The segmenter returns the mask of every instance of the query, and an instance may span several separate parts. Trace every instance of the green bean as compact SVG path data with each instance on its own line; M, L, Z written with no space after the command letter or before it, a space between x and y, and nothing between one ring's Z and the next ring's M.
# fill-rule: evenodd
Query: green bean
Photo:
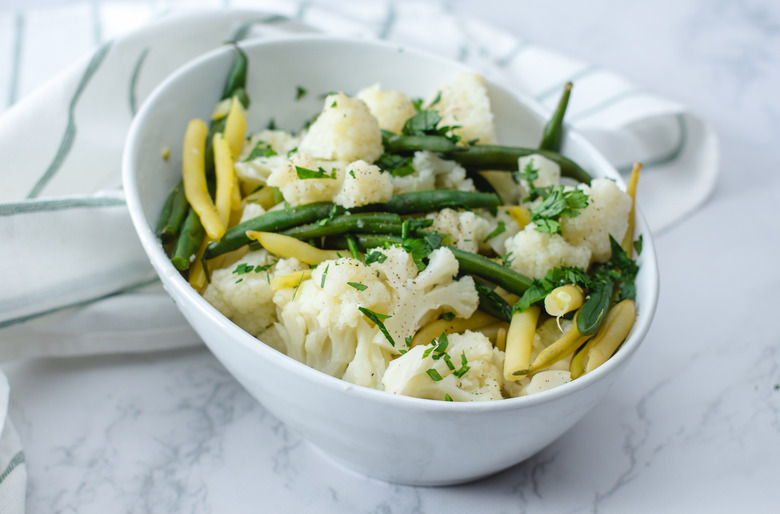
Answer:
M495 284L512 293L521 295L532 283L532 279L525 276L484 256L461 250L451 246L447 246L458 261L460 273L473 275ZM403 240L399 237L384 235L361 235L356 237L358 243L363 250L383 246L387 244L402 244ZM340 240L329 240L329 244L338 245Z
M246 231L269 231L278 232L296 226L327 218L333 213L338 214L343 214L344 210L329 202L314 202L281 210L271 211L241 223L227 230L221 239L208 245L204 253L204 260L210 259L222 254L238 249L248 243L249 239L246 235Z
M175 240L180 230L187 213L188 205L181 180L171 191L162 208L156 229L156 233L163 243L168 243Z
M432 211L436 211L446 208L457 208L474 209L481 208L494 209L501 205L501 200L497 195L489 193L451 190L430 190L402 193L393 196L388 202L371 206L371 210L392 212L398 214L414 214Z
M443 154L444 158L453 160L461 164L468 170L493 170L516 171L518 167L518 158L534 154L540 154L555 162L560 166L562 175L576 180L580 182L589 183L592 177L575 162L556 152L537 149L496 145L476 145L468 147L467 151L454 152L450 154Z
M180 234L176 243L171 261L178 270L183 271L188 270L202 243L205 236L205 231L195 210L190 209L186 217Z
M492 289L484 284L475 281L475 285L479 299L479 309L484 312L504 321L508 322L511 321L512 311L512 306Z
M372 213L359 213L347 215L336 216L324 223L316 222L291 228L281 232L282 234L298 238L303 240L345 234L353 232L380 233L401 234L402 222L399 214L370 212Z
M223 90L222 99L232 98L238 89L245 89L246 85L247 72L248 68L248 60L246 54L242 51L238 45L234 44L236 55L230 70L229 71Z
M548 150L558 152L561 146L563 131L563 120L568 104L572 87L572 83L568 82L565 86L556 109L548 122L545 126L543 132L543 136L539 146L540 150Z
M345 209L329 202L315 202L276 211L271 211L246 221L227 230L222 240L208 244L204 256L204 260L210 259L227 252L235 250L247 244L249 240L245 233L247 230L260 231L281 231L330 217L344 214ZM401 215L422 213L447 208L494 208L500 205L500 199L495 195L484 193L447 190L433 190L428 191L403 193L393 196L387 203L373 204L351 209L352 212L387 212Z
M607 276L603 281L599 281L594 287L589 296L580 308L577 315L577 329L581 335L590 335L596 332L604 318L611 304L614 281Z
M459 262L459 268L460 272L476 276L495 284L512 293L520 295L532 284L532 279L525 276L482 255L464 251L451 246L448 247Z
M407 136L394 135L383 138L383 144L386 152L391 153L403 153L421 151L429 151L437 153L453 153L466 151L467 147L459 145L444 136L432 135L421 135Z

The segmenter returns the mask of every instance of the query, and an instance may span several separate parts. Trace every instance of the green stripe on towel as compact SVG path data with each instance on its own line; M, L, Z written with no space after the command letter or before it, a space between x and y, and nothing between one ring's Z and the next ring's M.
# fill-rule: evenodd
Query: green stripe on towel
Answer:
M4 203L0 204L0 216L14 216L14 215L56 211L85 208L96 208L122 206L126 204L124 198L104 197L91 197L87 198L59 198L35 200L30 200Z
M21 450L13 456L5 470L0 475L0 484L7 478L14 469L25 462L25 457L24 452Z
M29 198L34 198L38 197L46 186L61 167L71 150L76 134L75 116L74 115L75 108L82 94L90 80L92 78L110 49L111 43L109 42L100 47L95 53L90 61L80 82L69 104L68 113L68 120L65 132L55 155L49 166L30 191L27 196Z

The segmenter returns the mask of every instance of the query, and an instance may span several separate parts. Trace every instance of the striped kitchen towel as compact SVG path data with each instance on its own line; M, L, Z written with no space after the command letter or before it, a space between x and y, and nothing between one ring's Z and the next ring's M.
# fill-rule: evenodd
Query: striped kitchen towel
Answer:
M139 105L165 76L188 60L227 41L314 31L394 41L463 61L494 80L522 91L552 110L565 81L576 82L566 119L593 141L620 170L638 160L645 163L640 190L640 205L654 231L667 229L701 204L713 189L718 163L717 141L712 128L681 105L660 98L607 71L547 50L479 21L454 15L443 2L368 2L349 0L322 5L284 0L251 1L252 9L240 9L240 2L201 1L199 10L173 8L166 2L114 1L89 1L36 11L0 14L0 49L8 58L0 62L0 92L9 102L0 119L0 146L4 160L0 187L0 258L3 287L0 291L0 360L29 356L141 351L195 344L198 340L157 282L132 228L121 191L120 166L125 133ZM87 57L63 68L71 57L85 53ZM53 77L41 77L41 70L60 71Z

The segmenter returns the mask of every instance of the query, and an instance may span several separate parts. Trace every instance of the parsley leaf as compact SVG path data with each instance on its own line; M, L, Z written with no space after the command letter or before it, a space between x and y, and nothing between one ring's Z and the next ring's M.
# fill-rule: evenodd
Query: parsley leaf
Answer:
M554 186L549 191L540 204L532 208L530 212L530 220L536 224L536 230L552 234L560 232L561 228L558 220L562 217L575 217L579 215L579 211L588 205L588 197L583 191L578 189L565 191L563 186Z
M426 373L433 381L437 382L442 380L441 376L437 370L433 368L431 368L426 371Z
M374 250L366 255L365 260L365 265L369 265L375 262L382 263L387 259L387 255L378 250Z
M304 97L307 93L306 89L300 86L296 86L296 95L295 100L299 100Z
M408 176L416 171L412 164L412 158L395 154L383 153L377 160L375 163L380 169L389 173L393 176L400 177Z
M392 316L377 313L370 310L361 306L357 308L370 320L379 327L380 330L391 345L391 346L395 347L395 342L391 335L385 326L382 320L390 318Z
M248 162L261 157L270 157L278 154L272 148L269 143L259 140L246 159L244 159L244 162Z
M295 166L297 175L299 179L336 179L336 173L335 168L331 170L331 173L329 174L321 167L318 168L318 170L313 170L299 166Z
M358 291L362 291L366 290L368 286L358 282L347 282L348 285L358 290Z
M423 270L426 266L425 261L430 253L441 246L444 239L440 234L434 232L427 234L421 238L408 238L403 240L402 245L405 250L411 255L419 271Z
M484 243L506 231L505 221L499 221L497 227L487 235L483 241Z

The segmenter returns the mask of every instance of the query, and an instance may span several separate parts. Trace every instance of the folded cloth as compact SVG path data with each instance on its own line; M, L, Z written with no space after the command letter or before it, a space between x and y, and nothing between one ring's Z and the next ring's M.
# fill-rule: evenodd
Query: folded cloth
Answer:
M389 40L463 61L494 80L525 93L552 110L566 81L576 83L567 115L568 123L583 132L623 172L635 161L644 162L639 203L654 232L669 228L702 203L713 189L718 165L718 145L713 129L683 106L651 94L613 73L547 50L482 22L454 14L443 3L411 2L378 3L347 0L326 6L286 0L267 0L253 3L259 10L212 9L195 11L169 10L165 2L156 2L157 8L130 2L85 2L49 11L50 23L39 25L48 11L36 12L38 25L27 25L26 41L63 41L72 46L80 43L67 31L92 26L95 33L125 33L94 48L93 40L81 43L87 56L18 102L0 117L0 145L4 159L0 192L0 274L0 361L32 356L146 351L195 344L199 341L156 280L131 226L121 188L120 167L124 138L136 109L159 82L183 63L228 41L320 31L327 33ZM24 510L24 455L10 423L5 421L8 389L3 376L5 404L0 406L0 511ZM9 63L0 63L0 77L9 77L8 97L13 99L19 75L39 55L5 47L3 54L17 56ZM0 47L19 44L22 12L2 26L16 27L16 36L0 40ZM58 53L45 53L48 63L34 62L37 68L59 67Z

